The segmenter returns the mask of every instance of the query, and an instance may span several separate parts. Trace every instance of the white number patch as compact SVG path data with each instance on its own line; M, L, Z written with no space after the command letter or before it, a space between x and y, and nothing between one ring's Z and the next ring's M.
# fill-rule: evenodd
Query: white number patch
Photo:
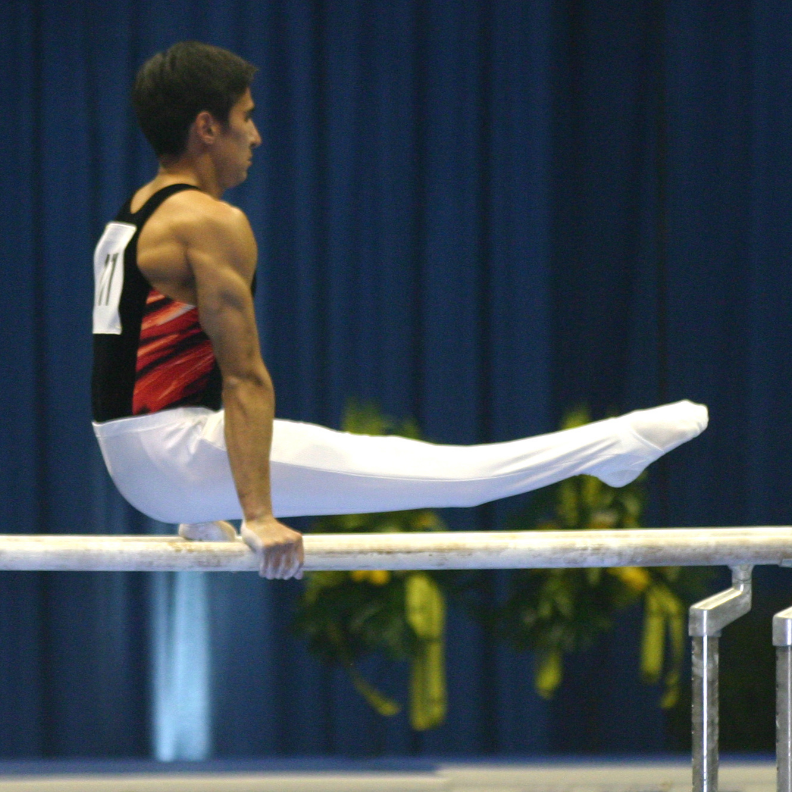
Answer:
M119 308L124 279L124 251L137 230L136 226L127 223L111 222L107 226L95 249L94 262L95 293L93 311L93 334L113 334L120 335L122 331Z

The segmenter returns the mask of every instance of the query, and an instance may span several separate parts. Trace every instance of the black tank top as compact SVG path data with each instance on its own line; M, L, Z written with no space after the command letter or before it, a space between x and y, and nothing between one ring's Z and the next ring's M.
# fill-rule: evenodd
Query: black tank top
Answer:
M137 266L137 243L143 226L161 204L173 194L189 189L199 189L192 185L176 184L160 189L135 213L131 213L131 198L122 208L113 222L107 225L94 253L95 295L93 313L92 409L94 421L101 422L183 406L202 406L215 410L221 407L222 380L210 341L199 325L197 308L164 296L151 286Z

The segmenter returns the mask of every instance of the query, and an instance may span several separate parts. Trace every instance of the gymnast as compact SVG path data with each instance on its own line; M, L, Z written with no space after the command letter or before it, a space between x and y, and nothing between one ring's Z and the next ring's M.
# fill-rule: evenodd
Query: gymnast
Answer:
M222 193L245 180L254 149L262 143L254 122L250 85L256 68L231 52L196 42L181 42L147 60L136 77L132 97L137 118L158 159L160 168L152 181L138 189L102 234L94 254L94 274L92 407L95 431L108 472L125 498L140 511L158 520L179 524L179 534L187 539L222 540L237 538L231 519L242 519L241 537L259 555L260 573L269 578L301 577L303 559L302 536L277 519L291 516L375 512L425 507L471 506L541 487L584 472L614 486L624 486L661 455L702 432L708 422L707 407L684 401L635 412L569 430L507 442L470 446L439 445L402 438L353 435L306 423L274 419L275 392L260 352L252 295L257 254L255 239L245 213L221 200Z

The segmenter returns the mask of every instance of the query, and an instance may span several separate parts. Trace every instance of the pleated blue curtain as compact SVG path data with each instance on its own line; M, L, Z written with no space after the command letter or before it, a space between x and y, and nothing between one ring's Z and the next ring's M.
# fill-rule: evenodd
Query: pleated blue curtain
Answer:
M265 356L276 383L279 416L337 425L348 398L376 399L391 415L416 417L431 440L466 444L553 430L565 408L586 401L598 416L686 396L711 405L712 429L653 473L651 520L682 525L787 522L790 394L786 383L792 336L789 285L791 11L783 2L738 2L715 8L700 2L439 2L191 0L170 3L16 0L0 5L0 123L7 151L0 164L0 263L0 326L3 532L126 533L173 530L147 521L122 502L105 475L89 426L91 249L104 223L156 166L132 120L127 95L135 70L147 56L179 39L196 38L232 48L261 67L253 88L263 140L248 181L227 196L247 211L261 246L257 306ZM612 643L570 667L568 691L548 706L531 691L532 659L498 650L461 612L450 615L449 724L415 737L402 717L384 722L369 712L340 673L318 666L288 629L296 584L270 584L248 576L209 576L194 596L206 606L205 666L191 678L196 727L169 745L211 746L215 755L521 752L556 750L661 750L665 739L655 691L639 684L634 668L635 622L619 624ZM0 579L0 756L149 755L162 727L155 683L179 661L160 653L179 635L177 597L138 574L1 574ZM446 514L454 529L496 528L514 503ZM374 682L395 695L404 689L407 671L374 659L364 669Z

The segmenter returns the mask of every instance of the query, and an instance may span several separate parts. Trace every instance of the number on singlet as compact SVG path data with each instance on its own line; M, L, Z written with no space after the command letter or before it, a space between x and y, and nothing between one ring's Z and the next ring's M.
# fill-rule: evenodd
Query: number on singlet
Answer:
M137 230L136 226L127 223L111 222L107 226L95 249L94 262L95 293L93 311L93 334L113 334L120 335L122 331L119 308L124 279L124 251Z

